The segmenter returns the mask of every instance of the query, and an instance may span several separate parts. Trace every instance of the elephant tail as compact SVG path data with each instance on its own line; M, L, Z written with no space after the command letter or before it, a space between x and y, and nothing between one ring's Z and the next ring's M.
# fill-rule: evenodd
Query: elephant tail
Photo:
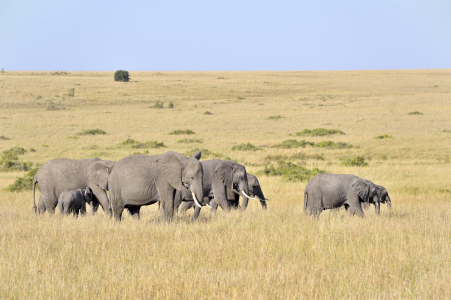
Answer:
M36 175L35 178L33 180L33 208L36 214L37 212L37 207L35 203L35 189L36 185L38 182L36 178Z
M307 216L307 210L308 194L306 190L304 192L304 212Z

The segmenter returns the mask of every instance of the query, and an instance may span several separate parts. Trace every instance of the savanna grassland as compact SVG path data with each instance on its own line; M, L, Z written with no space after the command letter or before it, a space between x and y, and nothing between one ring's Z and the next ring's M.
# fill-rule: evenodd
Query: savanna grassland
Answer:
M121 224L116 224L100 210L97 215L76 218L33 214L31 191L11 192L4 190L28 171L2 169L0 176L0 299L37 298L67 299L80 298L123 299L143 298L196 299L340 299L450 299L451 292L451 70L410 70L403 71L301 72L130 72L131 83L113 82L113 72L0 72L0 153L17 146L26 150L14 160L31 168L55 158L63 157L76 159L95 157L117 160L134 153L157 154L170 150L188 154L202 148L202 159L231 158L244 165L249 173L258 174L265 196L269 198L267 211L262 211L259 202L251 202L247 210L227 214L220 210L213 216L205 208L195 223L190 222L189 216L179 216L171 224L161 223L156 205L143 208L139 222L125 214ZM324 211L317 220L303 214L303 192L307 181L289 181L285 177L265 175L262 171L285 163L312 170L316 168L333 173L352 173L386 187L393 202L391 212L382 204L380 216L376 216L372 207L365 211L365 218L348 217L343 210L336 212ZM314 128L336 129L345 133L320 136L296 134ZM368 166L342 165L357 157ZM241 150L240 145L250 143L256 150Z

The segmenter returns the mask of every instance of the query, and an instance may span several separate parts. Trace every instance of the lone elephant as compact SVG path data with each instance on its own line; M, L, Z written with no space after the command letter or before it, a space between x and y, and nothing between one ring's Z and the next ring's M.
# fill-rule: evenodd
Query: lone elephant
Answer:
M332 209L344 206L349 216L356 214L364 218L364 214L361 206L361 202L369 202L371 198L376 207L376 214L380 209L380 202L376 187L372 182L350 174L336 174L322 173L312 178L308 183L304 192L304 210L306 214L312 214L318 216L324 209Z
M113 167L115 162L107 160L102 160L98 158L84 159L75 160L63 158L59 158L47 162L39 168L33 180L33 210L37 211L35 200L35 194L36 184L39 185L40 194L38 207L39 213L43 213L47 210L53 214L58 203L58 199L61 193L68 189L82 189L88 186L92 189L94 196L95 196L91 204L93 215L100 204L105 212L109 213L110 208L108 198L106 194L107 187L104 182L99 181L102 177L92 176L88 175L88 170L103 169L109 174Z
M163 219L169 221L173 218L174 204L174 199L176 192L186 188L191 192L195 202L200 206L203 204L203 169L201 164L196 158L189 158L181 154L170 151L164 154L151 156L137 154L126 157L118 161L115 165L109 177L108 182L112 211L116 221L120 221L124 209L127 208L132 216L139 217L140 209L141 206L153 204L160 201L160 205Z

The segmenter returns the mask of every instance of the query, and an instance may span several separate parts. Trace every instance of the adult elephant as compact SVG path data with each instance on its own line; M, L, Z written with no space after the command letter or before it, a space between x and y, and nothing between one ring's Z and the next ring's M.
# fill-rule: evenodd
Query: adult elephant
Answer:
M318 216L323 210L336 208L344 206L349 216L357 214L364 218L364 214L361 206L361 202L369 202L371 198L376 207L376 213L380 212L380 201L376 187L372 182L350 174L336 174L322 173L312 178L307 185L304 192L304 210L306 214L312 214Z
M259 200L263 209L267 209L266 199L264 195L259 182L256 176L252 174L247 173L248 184L249 188L249 195L255 199ZM239 197L241 196L230 189L227 189L227 198L232 208L239 208ZM247 208L249 198L245 197L241 197L243 198L242 205L242 210Z
M123 158L116 163L109 177L108 182L112 211L116 221L120 221L124 209L127 208L133 217L139 217L140 207L145 205L149 205L160 201L160 205L163 219L167 221L171 220L173 216L175 192L186 188L190 190L197 205L203 204L203 169L201 163L195 158L189 158L181 154L170 151L164 154L151 156L137 154Z
M52 215L57 205L60 194L67 189L82 189L88 186L90 187L95 197L91 203L91 211L93 215L96 212L99 205L100 204L105 212L109 213L110 208L108 198L106 194L107 186L104 177L95 175L97 171L106 173L107 178L115 163L115 162L107 160L102 160L98 158L84 159L75 160L63 158L59 158L47 162L39 168L33 180L33 208L36 213L37 209L35 202L35 196L36 184L39 184L40 194L38 207L39 213L44 213L47 209Z
M387 203L387 206L390 210L391 208L391 200L385 187L375 184L374 184L376 188L377 192L377 195L380 201L380 203ZM372 200L374 199L370 199L369 203L362 203L362 206L364 209L368 208L371 203L375 204L376 203ZM379 213L376 205L376 214L380 214Z
M203 192L204 202L211 207L212 212L216 211L218 204L224 211L228 212L231 207L227 197L227 188L244 198L255 199L249 196L249 188L246 170L244 166L231 160L225 161L216 159L214 160L207 160L201 162L204 171ZM182 190L181 193L177 198L176 208L181 203L181 207L180 209L182 213L193 206L192 200L187 193ZM196 206L193 216L193 220L197 218L202 207Z

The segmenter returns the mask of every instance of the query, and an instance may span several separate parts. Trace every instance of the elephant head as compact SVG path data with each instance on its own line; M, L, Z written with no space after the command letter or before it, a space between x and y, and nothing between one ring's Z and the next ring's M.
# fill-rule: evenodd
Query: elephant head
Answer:
M387 203L387 206L390 210L391 208L391 200L386 189L382 186L378 185L375 185L377 190L377 193L379 197L381 203Z
M88 185L92 191L93 195L95 196L91 204L92 208L92 213L95 213L99 204L101 204L105 212L110 212L109 201L105 191L109 190L108 189L108 179L111 172L116 162L107 160L100 160L94 162L89 165L87 171Z
M370 181L365 179L359 178L358 178L353 182L352 187L354 191L354 192L358 194L360 199L364 202L370 203L374 203L374 204L376 208L376 214L380 214L380 200L375 184Z
M194 158L189 158L176 152L168 151L157 160L158 171L174 189L180 191L182 190L182 186L190 191L197 206L200 206L204 203L203 198L203 171L202 166L198 159Z
M267 209L266 200L267 200L264 195L262 191L261 187L257 178L255 175L247 173L248 184L249 188L249 194L250 196L258 199L261 203L263 209ZM243 198L243 202L246 201L247 203L247 198Z
M83 192L84 192L84 197L87 203L90 204L91 204L91 203L94 199L94 195L90 187L88 185Z

